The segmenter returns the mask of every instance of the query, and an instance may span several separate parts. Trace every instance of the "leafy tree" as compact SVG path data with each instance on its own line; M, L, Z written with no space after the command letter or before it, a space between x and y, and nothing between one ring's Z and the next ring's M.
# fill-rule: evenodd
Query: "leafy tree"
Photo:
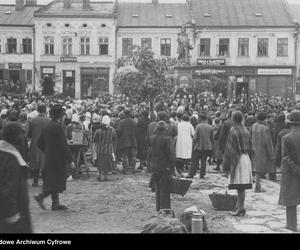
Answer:
M118 92L130 97L131 101L135 103L143 101L152 102L160 98L166 97L171 94L174 88L174 80L170 77L169 72L175 64L173 59L158 59L154 58L154 52L147 48L142 48L136 45L135 45L130 48L130 52L129 56L120 58L117 63L118 72L115 74L113 82Z

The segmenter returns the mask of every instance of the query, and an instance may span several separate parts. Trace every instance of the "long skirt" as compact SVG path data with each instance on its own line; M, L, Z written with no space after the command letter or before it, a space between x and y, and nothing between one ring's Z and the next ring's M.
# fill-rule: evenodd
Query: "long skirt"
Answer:
M98 155L97 157L96 164L99 172L102 172L106 174L111 171L112 171L114 166L112 165L114 164L113 159L113 155L111 154L107 155Z
M242 154L238 163L235 169L235 172L231 172L228 181L229 179L228 185L228 189L252 189L252 169L251 162L250 158L248 154Z

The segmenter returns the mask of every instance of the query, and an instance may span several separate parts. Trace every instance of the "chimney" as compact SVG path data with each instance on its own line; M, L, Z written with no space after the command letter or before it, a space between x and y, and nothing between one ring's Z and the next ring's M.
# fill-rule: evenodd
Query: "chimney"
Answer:
M37 0L26 0L26 6L37 6Z
M63 0L63 7L66 8L71 8L71 4L72 0Z
M83 10L88 10L90 8L89 5L89 0L82 0L83 6L82 4Z
M153 5L154 4L158 4L159 2L159 0L152 0Z
M25 8L24 4L24 0L16 0L16 10L23 10Z

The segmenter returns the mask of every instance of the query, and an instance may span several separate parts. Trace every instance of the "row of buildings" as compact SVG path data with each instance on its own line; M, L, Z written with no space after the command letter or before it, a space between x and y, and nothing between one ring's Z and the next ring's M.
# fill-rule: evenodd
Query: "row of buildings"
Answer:
M229 93L239 93L243 90L249 94L258 93L300 98L299 63L300 65L299 26L297 21L298 5L290 6L283 0L188 0L184 3L161 3L157 0L153 0L148 3L104 2L89 2L89 0L56 0L45 6L38 6L35 0L16 0L16 5L0 5L0 90L13 90L24 91L27 86L38 91L44 81L54 81L56 91L78 98L90 97L101 92L113 93L113 76L116 71L116 63L117 59L128 54L128 49L131 45L150 46L157 57L178 57L177 48L177 40L181 25L185 22L190 42L193 48L191 52L191 66L179 68L177 73L180 84L189 84L196 79L207 79L216 78L227 81Z

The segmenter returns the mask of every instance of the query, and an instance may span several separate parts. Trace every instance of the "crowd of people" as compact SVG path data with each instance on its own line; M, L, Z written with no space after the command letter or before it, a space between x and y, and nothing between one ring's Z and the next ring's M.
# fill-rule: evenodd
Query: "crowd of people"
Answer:
M42 192L34 197L41 208L46 209L43 200L50 195L52 199L52 210L64 210L68 208L59 202L59 194L66 189L66 181L78 178L82 172L80 166L86 160L79 157L79 165L75 164L79 153L79 148L73 146L75 133L82 133L82 144L85 154L98 170L97 181L109 181L109 174L134 174L142 170L151 173L150 187L156 192L156 210L171 208L170 191L171 176L193 178L200 167L200 180L207 176L206 169L207 163L215 165L214 169L229 179L228 189L237 189L238 201L232 216L245 216L245 189L252 189L253 175L255 175L255 192L264 192L261 183L262 178L276 179L276 173L281 167L284 159L295 166L300 163L298 155L293 151L293 156L287 159L282 157L290 150L283 147L285 136L291 132L291 127L298 127L300 104L281 97L270 97L258 95L236 101L228 100L221 95L216 96L206 93L193 96L184 90L167 99L158 98L151 102L133 103L125 95L104 95L94 99L77 100L67 97L46 97L36 93L28 93L22 96L11 96L3 95L0 99L0 199L1 206L0 231L18 231L27 232L31 231L26 182L26 172L30 172L33 180L32 185L38 187L40 175L43 181ZM299 175L291 184L282 184L280 203L287 206L287 220L289 228L295 229L295 215L296 207L300 200ZM123 167L121 171L117 168L117 162L121 162ZM184 176L184 171L188 171L188 175ZM26 165L31 169L26 171Z

